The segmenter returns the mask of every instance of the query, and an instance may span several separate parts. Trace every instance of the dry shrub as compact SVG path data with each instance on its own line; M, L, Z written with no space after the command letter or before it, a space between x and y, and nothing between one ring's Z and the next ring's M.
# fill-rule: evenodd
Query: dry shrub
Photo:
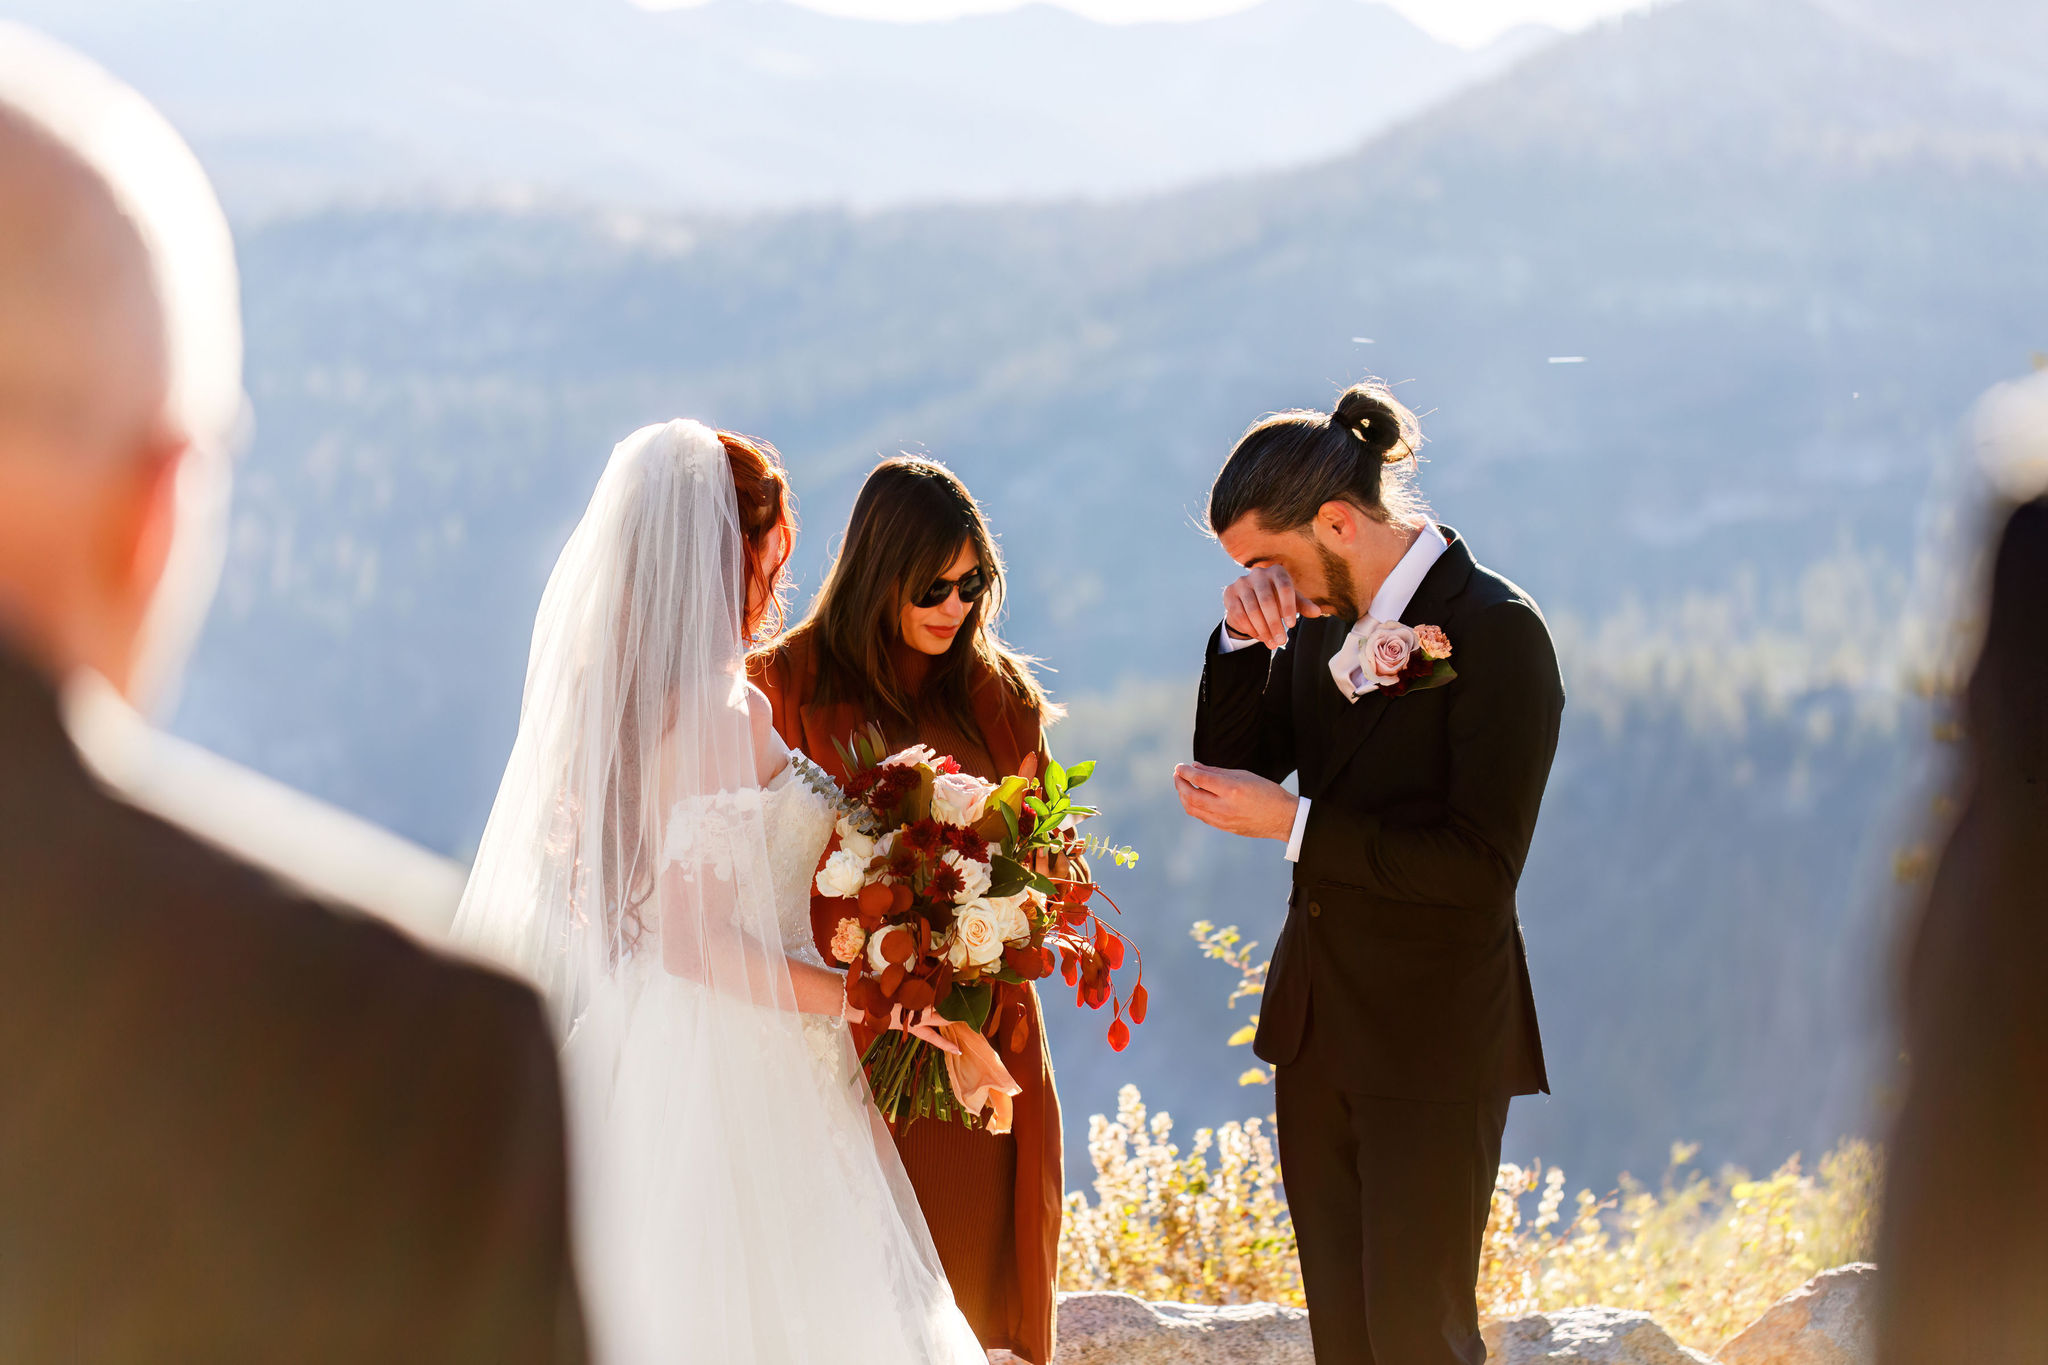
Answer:
M1816 1175L1807 1175L1796 1155L1765 1180L1730 1168L1714 1178L1689 1166L1695 1149L1674 1147L1672 1168L1656 1191L1630 1181L1604 1200L1583 1189L1566 1207L1566 1179L1561 1170L1502 1165L1482 1255L1479 1300L1482 1317L1495 1318L1595 1304L1648 1311L1681 1342L1710 1352L1815 1273L1870 1255L1879 1167L1876 1149L1850 1140L1823 1159ZM1119 1290L1149 1299L1215 1304L1267 1301L1303 1304L1299 1267L1269 1127L1257 1119L1199 1131L1185 1155L1173 1142L1170 1115L1148 1115L1136 1086L1122 1088L1115 1122L1097 1114L1089 1127L1095 1198L1069 1193L1060 1247L1060 1284L1065 1289Z
M1881 1165L1876 1147L1851 1139L1823 1158L1815 1175L1806 1174L1796 1154L1764 1180L1732 1167L1714 1178L1690 1166L1696 1147L1674 1146L1672 1165L1657 1191L1625 1178L1621 1191L1601 1201L1582 1189L1568 1218L1562 1208L1565 1184L1562 1172L1502 1166L1483 1252L1480 1298L1482 1315L1497 1317L1595 1304L1648 1311L1682 1343L1711 1353L1779 1299L1822 1270L1871 1256ZM1524 1220L1524 1204L1535 1194L1535 1216Z
M1765 1180L1730 1167L1712 1178L1691 1165L1697 1147L1676 1145L1662 1185L1653 1191L1629 1179L1603 1200L1581 1189L1568 1211L1562 1170L1501 1165L1482 1254L1477 1302L1486 1319L1590 1305L1649 1311L1677 1340L1710 1352L1815 1273L1871 1256L1881 1157L1869 1143L1848 1140L1823 1159L1816 1175L1805 1174L1796 1155ZM1302 1306L1302 1284L1269 1121L1251 1120L1198 1131L1187 1155L1173 1144L1170 1115L1148 1115L1136 1086L1121 1089L1116 1120L1093 1116L1089 1138L1096 1202L1070 1192L1060 1244L1060 1286L1070 1290L1120 1290L1150 1299L1215 1304L1267 1301ZM1191 930L1203 953L1239 974L1229 1004L1262 996L1267 965L1236 929L1200 921ZM1258 1015L1228 1039L1236 1047L1251 1042ZM1265 1083L1269 1073L1257 1066L1242 1073L1240 1084Z
M1068 1289L1121 1290L1148 1299L1217 1304L1271 1301L1300 1306L1302 1291L1293 1235L1279 1181L1279 1167L1268 1125L1255 1118L1197 1132L1185 1156L1172 1141L1172 1119L1166 1112L1148 1116L1136 1086L1121 1088L1115 1122L1096 1114L1090 1121L1089 1151L1096 1172L1094 1206L1081 1193L1069 1193L1060 1243L1060 1285Z

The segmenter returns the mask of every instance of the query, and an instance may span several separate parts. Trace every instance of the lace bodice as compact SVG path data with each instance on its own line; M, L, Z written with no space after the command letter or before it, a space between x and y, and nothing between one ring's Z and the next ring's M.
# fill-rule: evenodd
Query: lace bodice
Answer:
M764 825L782 943L790 956L815 965L826 965L815 947L810 914L811 891L818 864L832 832L836 816L836 789L830 776L806 755L792 751L787 766L764 788Z

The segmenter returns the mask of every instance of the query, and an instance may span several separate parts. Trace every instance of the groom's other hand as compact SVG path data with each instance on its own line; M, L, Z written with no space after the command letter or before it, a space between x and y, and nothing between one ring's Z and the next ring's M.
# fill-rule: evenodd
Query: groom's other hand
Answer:
M1299 618L1321 615L1316 603L1298 596L1287 570L1277 565L1257 565L1223 589L1225 628L1240 640L1257 640L1273 650L1284 646L1288 633Z
M1245 770L1215 767L1198 763L1177 764L1174 775L1176 790L1186 813L1223 832L1287 842L1292 834L1299 798L1277 783Z

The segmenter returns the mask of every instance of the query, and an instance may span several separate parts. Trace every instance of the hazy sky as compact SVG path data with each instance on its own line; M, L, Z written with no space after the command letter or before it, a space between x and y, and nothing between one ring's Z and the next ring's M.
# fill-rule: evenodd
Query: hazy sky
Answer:
M1534 21L1572 30L1610 15L1644 6L1650 0L1384 0L1423 28L1448 41L1468 45L1482 43L1514 25ZM1050 0L1107 23L1200 18L1248 7L1257 0ZM1011 8L1020 0L796 0L812 8L833 13L903 21L939 18ZM696 0L637 0L653 9L692 3Z

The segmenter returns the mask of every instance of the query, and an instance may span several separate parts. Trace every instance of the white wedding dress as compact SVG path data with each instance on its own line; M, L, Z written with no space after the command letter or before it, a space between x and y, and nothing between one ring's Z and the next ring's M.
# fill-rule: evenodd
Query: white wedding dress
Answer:
M595 1358L606 1365L982 1365L987 1358L952 1300L912 1190L872 1103L845 1023L795 1010L790 961L823 967L811 938L810 885L836 816L836 789L817 766L768 737L781 765L766 783L740 677L737 531L730 472L715 436L691 422L640 431L619 447L542 600L517 744L454 927L455 938L534 977L562 1029L578 1263Z

